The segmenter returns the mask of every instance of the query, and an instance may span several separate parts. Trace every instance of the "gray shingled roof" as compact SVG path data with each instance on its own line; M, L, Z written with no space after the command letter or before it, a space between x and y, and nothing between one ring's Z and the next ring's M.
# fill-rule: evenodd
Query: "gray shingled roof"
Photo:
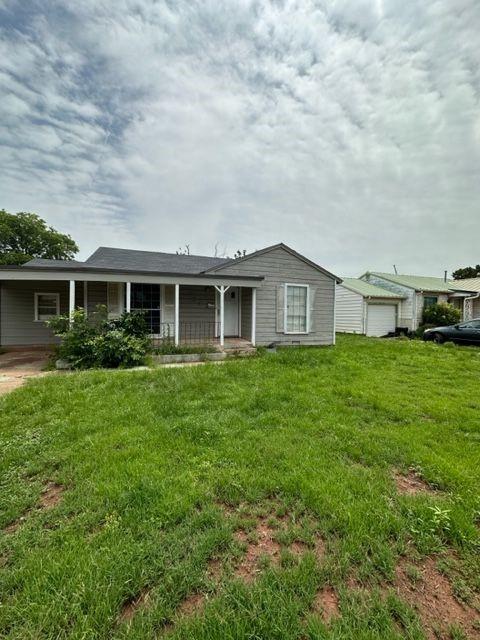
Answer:
M100 247L84 262L85 266L132 271L175 273L190 274L199 274L212 267L228 261L228 259L207 256L185 255L115 248Z
M83 267L85 263L80 261L72 260L63 260L49 259L35 258L22 265L28 267L43 267L62 268Z

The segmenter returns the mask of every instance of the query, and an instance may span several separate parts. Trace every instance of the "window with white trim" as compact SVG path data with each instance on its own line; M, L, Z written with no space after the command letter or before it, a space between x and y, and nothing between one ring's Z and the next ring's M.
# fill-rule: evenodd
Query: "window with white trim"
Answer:
M45 321L60 314L60 293L34 293L34 317L35 321Z
M308 333L308 311L309 289L308 285L285 284L285 329L286 333Z

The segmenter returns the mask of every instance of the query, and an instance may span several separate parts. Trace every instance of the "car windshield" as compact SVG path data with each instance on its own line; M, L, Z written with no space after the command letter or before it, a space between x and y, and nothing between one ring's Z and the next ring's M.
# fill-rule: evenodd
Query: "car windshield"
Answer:
M473 320L462 324L461 327L462 328L475 329L480 329L480 319L476 320Z

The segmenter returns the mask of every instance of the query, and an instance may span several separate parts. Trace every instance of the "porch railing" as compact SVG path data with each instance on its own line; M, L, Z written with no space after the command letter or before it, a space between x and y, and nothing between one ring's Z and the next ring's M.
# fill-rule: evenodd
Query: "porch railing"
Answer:
M190 322L179 322L179 340L181 344L201 344L213 342L219 336L220 328L220 323L215 321L197 322L194 321ZM151 334L154 347L167 342L173 343L175 339L175 330L173 322L165 322L151 328Z

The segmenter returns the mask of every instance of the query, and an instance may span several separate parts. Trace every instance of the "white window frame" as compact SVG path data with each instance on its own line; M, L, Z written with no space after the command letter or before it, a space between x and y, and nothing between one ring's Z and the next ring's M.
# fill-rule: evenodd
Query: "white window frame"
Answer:
M310 330L310 285L301 283L284 283L284 333L291 335L305 335L309 334ZM306 331L288 331L287 311L288 301L288 287L302 287L307 289L306 302Z
M60 315L60 294L57 292L34 292L34 322L40 322L42 323L49 319L54 317ZM55 297L56 313L44 319L39 319L38 306L39 296L51 296Z

